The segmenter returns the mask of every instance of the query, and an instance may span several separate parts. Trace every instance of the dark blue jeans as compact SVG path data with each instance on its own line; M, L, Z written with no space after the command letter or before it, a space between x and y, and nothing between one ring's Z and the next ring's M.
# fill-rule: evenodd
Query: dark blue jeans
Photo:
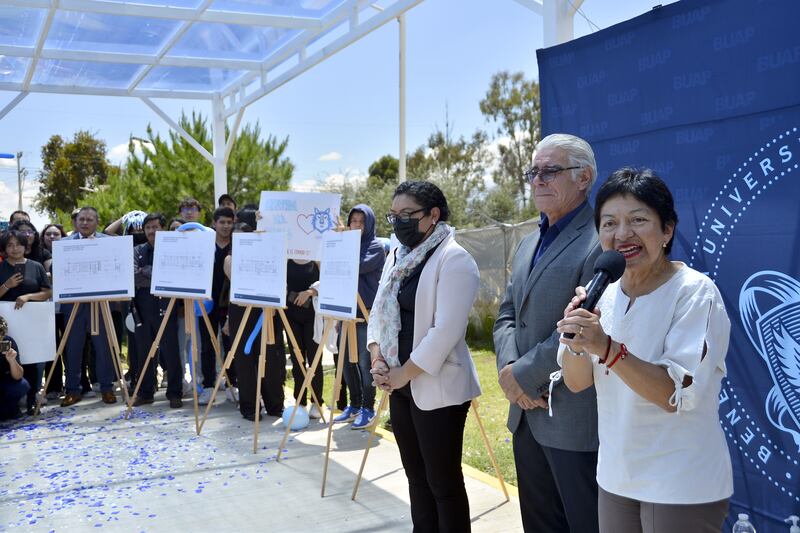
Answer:
M86 336L90 331L90 303L84 303L79 306L76 317L69 335L65 351L65 360L66 392L70 394L81 394L81 366ZM102 392L113 392L113 383L116 378L104 322L100 312L99 323L99 335L92 335L91 339L95 352L96 375L101 387ZM67 321L74 309L74 304L62 304L61 308Z
M358 408L374 409L376 391L370 371L371 367L371 360L369 351L366 346L367 336L367 324L363 322L356 324L358 363L349 363L349 344L342 356L347 357L344 362L344 378L350 394L350 406Z
M18 404L21 398L27 395L31 387L23 377L21 380L5 379L0 380L0 420L11 418L15 416L19 411Z

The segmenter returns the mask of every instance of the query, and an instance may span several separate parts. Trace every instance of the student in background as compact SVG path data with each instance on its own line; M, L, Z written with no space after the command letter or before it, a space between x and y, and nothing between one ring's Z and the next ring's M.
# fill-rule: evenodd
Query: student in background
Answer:
M350 403L339 416L335 417L334 422L344 422L352 420L351 429L363 429L369 426L374 417L375 388L370 370L371 363L369 350L366 345L367 322L358 322L356 326L358 363L351 363L349 356L349 345L339 357L346 357L344 364L344 374L350 397ZM376 294L385 260L385 255L382 243L375 238L375 216L371 208L365 204L357 204L348 215L347 223L349 230L361 230L360 258L358 292L367 310L371 308ZM359 306L357 318L365 318Z

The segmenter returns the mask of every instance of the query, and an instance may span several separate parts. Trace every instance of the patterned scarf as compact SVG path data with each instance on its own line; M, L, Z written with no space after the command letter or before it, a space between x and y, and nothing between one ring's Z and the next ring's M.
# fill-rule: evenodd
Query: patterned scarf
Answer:
M396 262L380 285L375 298L368 323L368 337L378 342L381 348L381 352L389 367L399 367L398 336L401 326L400 309L397 297L399 292L401 282L409 275L425 260L427 253L441 243L453 231L451 227L444 223L438 223L431 235L413 250L403 245L398 246L396 254Z

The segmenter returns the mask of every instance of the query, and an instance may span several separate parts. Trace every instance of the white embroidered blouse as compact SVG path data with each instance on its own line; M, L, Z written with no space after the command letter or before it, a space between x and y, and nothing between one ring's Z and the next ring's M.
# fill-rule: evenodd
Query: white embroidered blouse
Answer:
M599 446L597 477L598 483L607 492L646 502L670 504L695 504L712 502L728 498L733 492L731 461L718 414L721 380L726 375L725 358L729 345L730 323L719 291L709 278L684 264L671 278L651 293L638 297L628 310L630 299L623 293L620 281L610 285L600 300L601 325L614 340L625 344L630 353L643 360L664 367L675 384L675 391L669 401L678 411L670 413L639 396L612 371L607 374L597 355L592 355L594 382L597 394ZM691 376L692 382L687 388L682 385L685 376ZM560 364L564 348L563 344L557 356ZM703 357L704 343L708 349Z

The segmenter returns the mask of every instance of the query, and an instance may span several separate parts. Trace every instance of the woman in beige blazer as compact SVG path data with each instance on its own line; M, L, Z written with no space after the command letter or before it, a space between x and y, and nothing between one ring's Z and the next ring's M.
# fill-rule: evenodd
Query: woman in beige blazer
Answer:
M479 274L473 258L455 241L453 229L445 223L449 214L447 202L441 190L431 182L403 182L394 192L391 211L386 215L401 245L390 252L384 267L379 288L370 316L367 343L371 354L374 379L379 388L391 391L390 410L392 425L408 480L414 531L470 531L469 507L461 469L463 434L470 401L481 393L477 373L465 340L468 316L478 290Z

